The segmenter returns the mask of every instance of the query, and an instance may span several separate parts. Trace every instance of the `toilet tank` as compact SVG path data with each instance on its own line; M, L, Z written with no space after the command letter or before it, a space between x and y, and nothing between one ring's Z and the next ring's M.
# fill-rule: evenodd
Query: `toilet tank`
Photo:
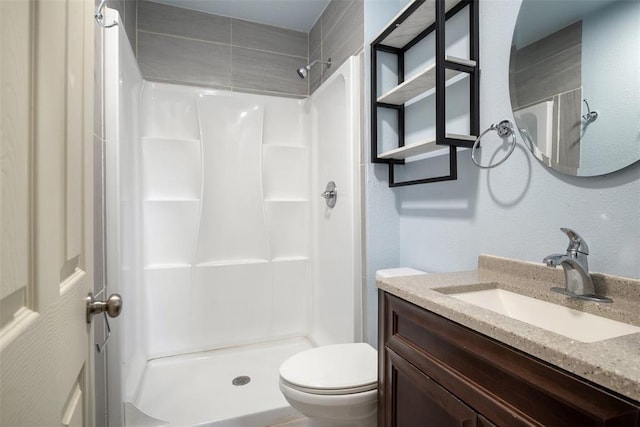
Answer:
M398 268L394 268L378 270L376 272L376 280L379 280L387 278L407 276L427 274L426 272L419 270L407 267L402 267Z

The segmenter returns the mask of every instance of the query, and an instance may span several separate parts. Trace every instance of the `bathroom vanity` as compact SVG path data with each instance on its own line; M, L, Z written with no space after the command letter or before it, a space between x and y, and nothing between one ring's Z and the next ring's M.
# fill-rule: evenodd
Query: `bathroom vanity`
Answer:
M562 283L562 272L539 265L481 255L478 270L468 272L413 276L379 280L379 375L378 426L385 426L533 426L640 426L640 332L592 342L581 342L454 298L453 294L480 288L499 288L633 325L639 326L640 281L600 275L593 275L597 287L615 300L607 305L571 300L547 291L550 287Z

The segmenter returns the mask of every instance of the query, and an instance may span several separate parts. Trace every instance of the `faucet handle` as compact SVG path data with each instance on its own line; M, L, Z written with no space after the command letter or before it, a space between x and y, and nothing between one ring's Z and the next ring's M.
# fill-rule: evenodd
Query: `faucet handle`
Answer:
M571 252L573 253L578 252L588 256L589 252L589 248L585 240L574 231L568 228L560 228L560 230L564 232L568 237L570 241L567 251L568 253Z

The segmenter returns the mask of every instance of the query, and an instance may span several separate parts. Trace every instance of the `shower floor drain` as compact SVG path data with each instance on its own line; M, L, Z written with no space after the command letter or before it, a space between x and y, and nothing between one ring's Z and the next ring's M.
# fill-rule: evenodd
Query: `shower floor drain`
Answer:
M232 380L232 384L236 386L240 386L248 384L250 381L251 380L249 376L238 376Z

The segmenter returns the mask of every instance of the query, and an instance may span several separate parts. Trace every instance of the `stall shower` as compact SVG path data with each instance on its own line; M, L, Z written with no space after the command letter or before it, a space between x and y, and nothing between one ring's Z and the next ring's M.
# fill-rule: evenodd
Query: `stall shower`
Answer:
M105 55L107 246L107 269L110 291L123 294L124 314L113 322L113 337L109 344L109 400L111 423L156 425L272 425L297 417L278 391L278 365L290 355L313 346L362 340L360 214L360 57L347 59L315 93L305 100L144 81L121 25L105 30ZM320 195L329 181L336 182L337 204L331 209Z

